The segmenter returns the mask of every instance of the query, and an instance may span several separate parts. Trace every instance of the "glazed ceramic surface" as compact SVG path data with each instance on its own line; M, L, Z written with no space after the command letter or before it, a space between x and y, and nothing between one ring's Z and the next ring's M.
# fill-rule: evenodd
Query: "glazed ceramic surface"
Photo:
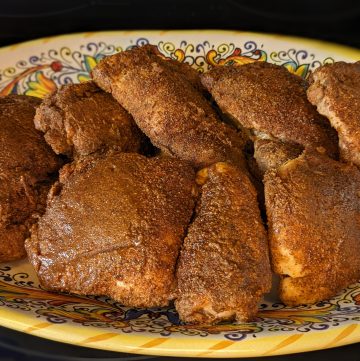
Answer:
M0 264L0 325L54 340L107 350L156 355L212 357L241 357L283 354L333 347L360 341L360 283L352 285L333 299L310 306L294 308L286 307L278 301L274 295L268 295L262 303L256 320L252 323L191 326L181 324L174 308L152 309L136 309L124 307L108 298L96 296L83 297L46 292L39 284L36 276L27 260ZM189 63L201 72L218 65L243 64L255 61L266 61L284 66L290 71L305 78L319 65L341 60L350 61L360 60L360 51L346 47L309 40L275 35L219 31L117 31L77 34L41 39L0 49L0 95L15 93L43 97L61 84L86 81L92 68L105 56L147 43L155 44L166 57Z

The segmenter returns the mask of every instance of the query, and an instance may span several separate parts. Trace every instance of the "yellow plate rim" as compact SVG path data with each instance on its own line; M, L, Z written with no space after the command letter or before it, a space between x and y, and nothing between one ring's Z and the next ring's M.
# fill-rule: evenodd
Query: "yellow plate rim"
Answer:
M352 344L360 341L360 323L351 323L331 329L316 332L285 334L262 337L260 342L256 339L236 341L205 339L194 339L183 337L154 337L137 335L133 334L129 335L111 332L104 329L96 330L79 325L69 324L56 324L35 318L26 314L17 314L14 318L14 313L6 309L0 311L0 322L2 326L18 331L55 341L92 348L117 352L158 356L222 358L238 358L282 355L320 350Z

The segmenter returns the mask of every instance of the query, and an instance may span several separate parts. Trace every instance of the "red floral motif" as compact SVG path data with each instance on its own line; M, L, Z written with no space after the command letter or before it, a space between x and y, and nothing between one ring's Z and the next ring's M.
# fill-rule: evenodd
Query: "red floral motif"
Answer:
M60 72L63 68L63 64L59 61L55 61L50 64L51 69L55 72Z

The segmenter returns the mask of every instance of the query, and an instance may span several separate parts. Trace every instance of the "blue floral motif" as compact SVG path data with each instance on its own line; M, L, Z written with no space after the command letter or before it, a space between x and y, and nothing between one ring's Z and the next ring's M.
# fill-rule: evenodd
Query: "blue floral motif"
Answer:
M9 265L3 265L0 269L0 307L6 307L24 312L29 312L52 323L61 323L72 322L86 327L109 328L126 333L142 333L146 332L166 337L179 333L186 336L209 337L220 337L233 341L241 341L249 337L260 337L269 332L303 333L326 330L332 327L337 327L346 324L360 321L360 302L358 302L360 293L360 283L350 286L340 295L329 301L320 302L313 306L303 306L296 308L290 308L280 303L273 303L267 302L261 305L256 322L237 324L200 325L196 326L182 324L174 307L146 309L125 307L109 298L97 296L83 296L46 292L25 272L18 272Z
M102 42L90 42L80 46L78 50L65 47L58 49L51 49L44 53L31 55L28 60L20 60L13 66L0 71L0 95L15 94L26 94L42 98L60 85L81 82L89 80L91 71L101 59L116 52L126 50L149 43L148 38L137 38L124 48ZM198 44L192 44L185 40L181 40L178 45L172 42L159 41L157 45L158 49L165 57L190 64L200 72L205 71L211 67L222 65L240 65L255 61L269 61L283 66L293 73L306 78L311 70L324 63L330 63L334 61L330 58L319 60L314 55L302 50L290 49L278 52L269 52L255 42L250 40L241 45L230 43L223 43L216 46L208 41L204 41Z

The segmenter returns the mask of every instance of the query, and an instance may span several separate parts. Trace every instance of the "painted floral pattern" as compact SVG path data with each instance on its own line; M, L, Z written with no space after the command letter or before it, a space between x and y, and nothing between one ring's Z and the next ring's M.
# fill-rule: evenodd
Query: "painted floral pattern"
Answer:
M34 55L25 60L18 61L14 66L0 71L0 95L14 94L26 94L42 98L57 86L69 83L86 81L90 79L90 72L102 58L120 51L149 43L148 39L140 38L125 48L102 42L97 43L93 42L83 45L78 49L72 49L65 47L58 49L51 49L44 53ZM178 46L171 42L160 41L157 45L160 52L164 57L187 63L196 68L201 73L214 66L241 65L256 61L267 61L284 66L291 72L300 76L306 78L311 70L324 63L330 63L335 61L331 58L317 60L314 55L302 50L290 49L278 52L268 52L253 41L247 41L241 46L230 43L224 43L216 46L207 41L199 44L191 44L182 40Z
M176 334L181 334L187 336L210 337L219 337L234 341L239 341L251 337L260 337L268 332L305 333L311 331L319 331L360 320L360 284L352 285L339 296L327 302L321 302L316 305L290 308L280 303L265 302L261 307L255 322L242 324L230 324L190 326L181 323L174 308L166 308L144 309L125 307L109 298L97 296L81 296L49 292L42 290L33 274L25 272L18 272L18 268L3 264L0 268L0 306L8 307L21 312L30 312L43 319L55 324L60 323L70 322L84 326L115 330L126 333L141 333L146 332L163 336L170 336Z

